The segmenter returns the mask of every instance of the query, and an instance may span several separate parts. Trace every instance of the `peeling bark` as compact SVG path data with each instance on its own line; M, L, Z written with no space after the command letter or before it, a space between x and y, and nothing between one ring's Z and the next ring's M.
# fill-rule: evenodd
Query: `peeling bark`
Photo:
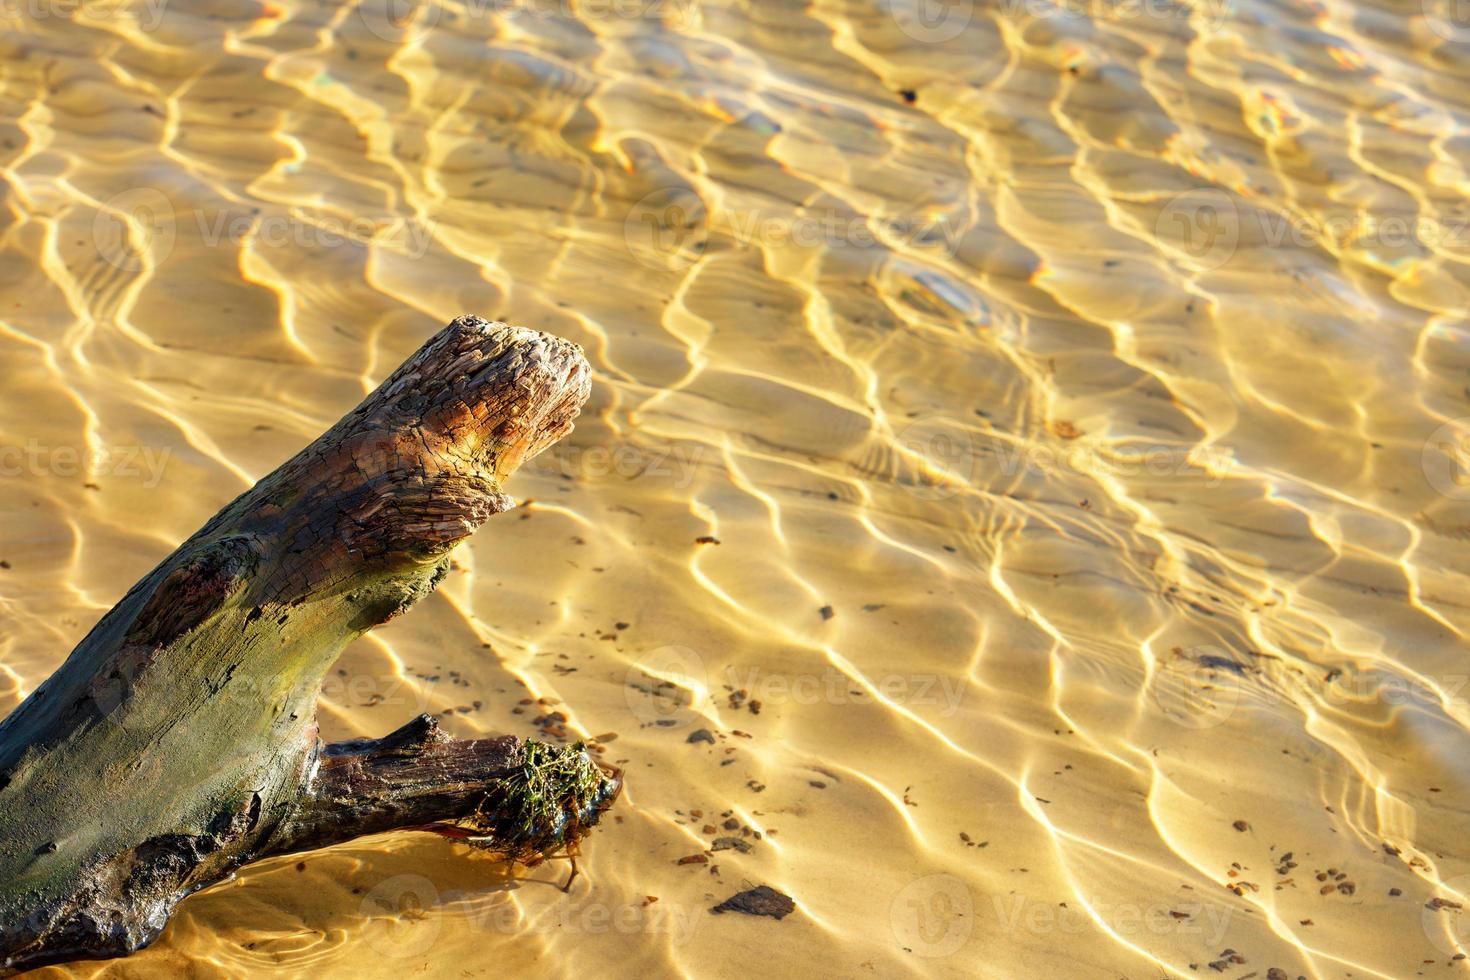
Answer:
M618 778L587 760L510 737L456 743L425 717L384 738L324 747L316 735L315 702L326 672L349 641L407 610L444 578L453 546L511 503L501 484L519 465L566 435L590 390L590 369L576 346L545 334L463 316L438 334L330 431L219 513L125 596L38 689L0 724L0 974L63 960L124 955L154 940L180 898L261 857L314 848L385 830L468 820L488 846L505 833L494 812L534 766L555 759L561 776L553 806L535 811L549 826L496 847L512 857L573 840L617 794Z

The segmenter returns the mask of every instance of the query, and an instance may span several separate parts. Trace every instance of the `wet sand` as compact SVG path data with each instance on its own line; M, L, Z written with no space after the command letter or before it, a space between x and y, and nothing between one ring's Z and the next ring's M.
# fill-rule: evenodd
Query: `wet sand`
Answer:
M20 703L129 586L213 513L330 425L441 325L465 311L549 331L582 343L597 373L592 401L571 438L519 473L510 489L523 504L469 541L437 596L347 651L320 702L324 737L379 735L428 710L458 737L504 732L591 743L629 774L616 814L587 842L570 896L563 861L519 872L429 835L395 834L256 867L185 902L156 946L122 963L37 971L37 976L924 976L1009 978L1454 976L1470 935L1467 605L1470 445L1465 25L1446 9L1341 3L941 4L503 3L395 8L272 1L250 6L198 3L1 7L0 54L0 712ZM708 910L760 883L795 898L782 920Z

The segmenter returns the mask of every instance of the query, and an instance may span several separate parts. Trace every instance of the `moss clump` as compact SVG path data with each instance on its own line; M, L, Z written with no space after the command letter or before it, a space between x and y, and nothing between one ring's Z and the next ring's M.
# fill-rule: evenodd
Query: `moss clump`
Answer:
M589 758L581 742L562 748L527 740L523 745L523 762L518 772L500 782L482 802L469 823L476 833L474 845L526 864L538 863L543 857L564 848L572 850L615 799L622 786L618 773L603 768Z

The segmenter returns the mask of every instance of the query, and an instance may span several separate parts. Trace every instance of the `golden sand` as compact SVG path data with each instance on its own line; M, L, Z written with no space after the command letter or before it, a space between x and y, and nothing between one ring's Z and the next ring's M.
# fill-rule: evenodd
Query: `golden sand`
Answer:
M428 710L458 736L505 732L593 739L629 776L616 816L589 840L570 896L560 861L512 874L480 853L425 835L395 834L260 866L184 902L156 946L126 961L41 974L133 977L904 976L1058 978L1459 976L1470 931L1467 547L1470 531L1468 97L1470 25L1449 5L1221 0L1106 2L553 0L262 3L0 1L0 712L31 692L122 592L221 506L321 432L448 319L467 311L561 334L584 345L597 373L592 402L571 438L522 472L510 489L526 503L472 539L440 594L348 651L321 700L324 736L379 735ZM707 911L756 883L794 896L798 911L781 921Z

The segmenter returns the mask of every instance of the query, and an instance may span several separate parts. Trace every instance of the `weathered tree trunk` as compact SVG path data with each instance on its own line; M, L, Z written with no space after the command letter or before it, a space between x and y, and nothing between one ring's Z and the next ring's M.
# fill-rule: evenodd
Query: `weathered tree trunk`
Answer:
M124 955L154 940L180 898L261 857L323 846L369 833L411 826L455 834L521 860L574 841L618 792L617 774L597 767L577 748L561 750L511 738L452 742L426 717L383 739L324 746L316 735L315 704L325 673L348 642L429 594L447 572L450 548L510 503L501 482L522 463L565 436L590 391L589 367L576 346L544 334L464 316L450 324L329 432L227 507L129 592L43 684L0 725L0 974L55 961Z

